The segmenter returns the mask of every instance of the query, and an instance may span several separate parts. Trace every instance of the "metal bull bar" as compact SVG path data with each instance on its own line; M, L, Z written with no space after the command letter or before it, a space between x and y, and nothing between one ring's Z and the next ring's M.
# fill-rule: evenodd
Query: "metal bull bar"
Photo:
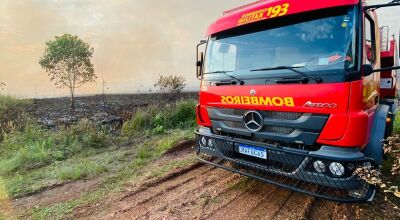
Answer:
M239 147L243 144L255 146L259 146L261 144L243 140L239 140L202 132L197 132L196 155L199 160L205 163L236 173L305 194L324 199L339 202L361 202L371 200L375 194L375 187L360 179L354 172L357 167L370 166L374 163L372 159L364 157L362 153L353 149L343 152L337 151L337 148L329 147L323 147L318 151L314 152L273 146L274 145L263 145L259 147L265 148L267 159L257 158L239 153ZM337 175L340 170L341 176Z

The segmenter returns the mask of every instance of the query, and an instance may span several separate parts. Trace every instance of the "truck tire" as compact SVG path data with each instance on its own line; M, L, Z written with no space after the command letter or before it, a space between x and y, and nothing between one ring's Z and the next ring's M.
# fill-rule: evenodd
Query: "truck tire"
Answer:
M383 147L383 142L386 137L387 132L386 125L387 125L386 121L389 111L389 106L385 105L379 105L376 111L372 129L371 132L370 138L367 146L364 151L365 156L372 158L373 158L378 165L382 165L383 161L383 156L384 152Z

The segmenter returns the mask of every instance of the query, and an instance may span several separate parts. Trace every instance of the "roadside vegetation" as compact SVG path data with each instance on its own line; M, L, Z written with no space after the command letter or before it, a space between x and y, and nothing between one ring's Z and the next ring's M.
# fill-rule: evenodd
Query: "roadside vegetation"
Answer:
M84 192L80 197L47 207L38 207L19 214L23 217L31 216L35 219L61 217L68 214L77 206L99 200L109 193L118 191L126 181L130 181L145 172L142 168L161 156L172 147L183 140L192 140L194 136L193 132L195 125L195 102L186 100L161 106L152 105L147 107L138 109L131 119L125 121L120 132L116 133L88 120L82 120L75 124L52 130L45 129L25 111L32 105L30 101L20 100L5 96L0 96L0 122L1 126L0 141L0 204L3 208L11 199L20 198L37 193L50 187L80 180L87 179L99 178L99 183L96 189L90 192ZM194 160L186 160L184 161L173 161L148 175L157 176L177 167L183 166ZM4 218L5 210L0 210L3 215L0 219Z
M170 104L162 107L160 106L151 106L145 111L140 111L135 114L132 119L128 121L123 125L122 130L123 135L128 136L134 136L140 134L144 132L154 134L162 134L171 129L175 129L177 128L181 129L192 128L196 125L195 114L195 101L183 101L176 104Z
M115 155L107 161L112 163L109 164L114 174L105 176L99 185L96 190L85 192L79 197L61 203L43 207L34 208L26 213L25 214L33 217L33 219L43 219L64 218L71 214L75 208L82 206L93 204L103 199L108 195L116 193L122 190L125 183L132 181L146 174L149 178L161 175L173 169L184 167L194 161L194 159L168 162L165 166L158 168L153 168L156 170L147 170L145 166L151 166L151 162L163 155L166 151L174 146L178 143L184 140L189 140L193 138L193 130L172 130L167 134L160 135L147 139L146 143L142 143L137 146L134 153L126 149L114 151ZM118 164L111 162L117 160ZM128 155L129 160L126 160Z
M25 112L26 108L32 103L27 100L19 100L9 96L0 95L0 143L3 139L5 134L15 131L21 130L26 124L29 119Z

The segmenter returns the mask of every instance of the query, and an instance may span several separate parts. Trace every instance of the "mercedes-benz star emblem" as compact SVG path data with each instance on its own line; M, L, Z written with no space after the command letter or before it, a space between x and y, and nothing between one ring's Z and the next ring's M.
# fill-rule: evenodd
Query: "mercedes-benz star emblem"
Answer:
M257 93L255 89L253 89L250 91L250 95L256 95Z
M243 117L243 122L246 128L251 131L254 132L259 132L263 127L263 117L260 112L254 111L249 111L245 113Z

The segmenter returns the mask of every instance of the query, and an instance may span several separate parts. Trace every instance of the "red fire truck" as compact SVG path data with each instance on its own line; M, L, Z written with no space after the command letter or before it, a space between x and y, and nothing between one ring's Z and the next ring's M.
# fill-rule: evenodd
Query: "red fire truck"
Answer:
M373 200L375 188L359 178L354 172L359 167L379 168L383 160L383 140L392 133L394 120L398 105L396 73L399 69L397 43L393 36L389 36L387 27L379 28L376 10L380 8L400 5L398 0L386 4L369 5L359 0L340 0L332 1L264 0L225 12L223 16L209 27L206 39L197 46L197 77L201 80L200 99L197 108L197 119L198 123L196 155L202 162L256 179L320 198L343 202L356 202ZM205 52L200 52L201 45L205 46Z

